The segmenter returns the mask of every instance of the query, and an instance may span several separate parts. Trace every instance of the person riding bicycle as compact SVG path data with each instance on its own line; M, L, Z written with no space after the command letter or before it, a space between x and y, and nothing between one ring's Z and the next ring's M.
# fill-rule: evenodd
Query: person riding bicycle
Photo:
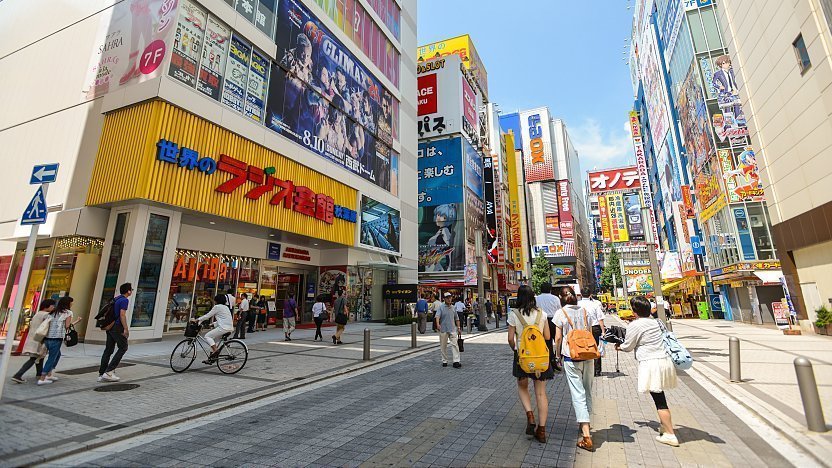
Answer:
M214 297L215 304L213 308L207 313L194 321L201 324L201 323L215 317L216 323L215 328L204 335L206 342L211 346L212 352L208 360L202 362L208 364L212 364L217 357L218 348L216 341L224 335L235 332L231 310L227 304L227 299L225 294L219 294Z

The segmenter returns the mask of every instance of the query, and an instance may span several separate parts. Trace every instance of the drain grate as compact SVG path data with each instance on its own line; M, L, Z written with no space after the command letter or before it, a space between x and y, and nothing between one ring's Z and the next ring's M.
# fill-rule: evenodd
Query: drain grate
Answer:
M97 392L114 392L127 391L135 389L141 386L138 384L114 384L99 386L92 389Z
M85 374L98 371L99 367L97 364L93 366L82 367L74 369L62 370L59 371L60 374L71 375L78 375ZM133 366L136 364L128 363L121 363L118 368L123 368Z

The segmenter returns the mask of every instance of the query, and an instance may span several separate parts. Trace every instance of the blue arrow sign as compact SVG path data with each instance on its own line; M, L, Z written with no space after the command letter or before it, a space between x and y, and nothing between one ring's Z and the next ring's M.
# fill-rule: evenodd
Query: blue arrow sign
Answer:
M57 162L52 164L38 165L34 166L30 180L30 184L54 183L56 179L59 166Z
M39 187L37 191L22 215L21 224L24 225L44 224L46 222L47 212L47 208L42 188Z

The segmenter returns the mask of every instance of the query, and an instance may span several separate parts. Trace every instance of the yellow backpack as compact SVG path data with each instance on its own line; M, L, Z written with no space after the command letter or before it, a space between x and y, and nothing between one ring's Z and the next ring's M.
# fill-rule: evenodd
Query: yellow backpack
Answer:
M527 373L539 375L547 370L550 364L549 351L543 334L537 326L536 322L539 320L539 314L535 323L528 324L524 318L522 313L518 310L515 314L522 328L518 345L518 363L521 369ZM538 314L543 312L537 310Z

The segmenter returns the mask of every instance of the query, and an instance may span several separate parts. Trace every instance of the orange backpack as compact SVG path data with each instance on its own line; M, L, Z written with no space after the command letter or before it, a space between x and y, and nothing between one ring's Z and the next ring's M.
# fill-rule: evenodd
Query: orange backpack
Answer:
M564 314L571 329L567 336L567 345L569 349L570 357L573 361L580 361L596 359L600 357L600 353L589 326L587 316L585 309L581 309L584 319L585 329L576 329L574 324L571 319L568 312L564 309Z

